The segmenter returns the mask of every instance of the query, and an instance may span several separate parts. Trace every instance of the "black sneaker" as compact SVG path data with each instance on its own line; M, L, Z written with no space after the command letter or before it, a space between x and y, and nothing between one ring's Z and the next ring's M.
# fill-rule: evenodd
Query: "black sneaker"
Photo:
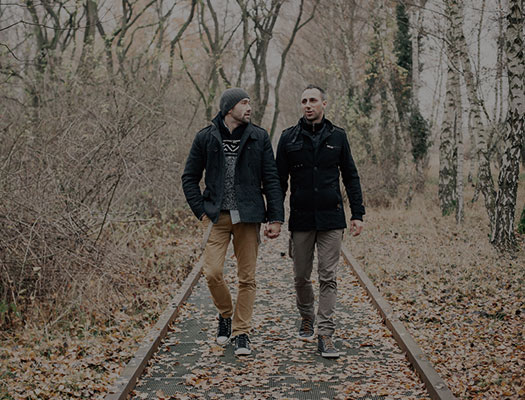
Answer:
M318 335L318 350L323 358L337 358L339 357L339 353L337 349L336 349L332 340L331 336L322 335Z
M314 327L315 317L303 317L301 323L299 331L299 338L304 340L311 339L314 335Z
M234 353L236 356L245 355L251 355L250 340L247 334L240 334L234 338Z
M219 321L216 339L216 341L219 345L223 346L227 344L229 342L231 334L231 328L232 322L231 318L223 318L219 313Z

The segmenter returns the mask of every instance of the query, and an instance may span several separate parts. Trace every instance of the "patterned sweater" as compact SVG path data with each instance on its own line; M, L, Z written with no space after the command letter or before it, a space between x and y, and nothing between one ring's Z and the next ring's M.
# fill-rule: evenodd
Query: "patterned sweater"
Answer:
M224 123L224 121L221 121L220 131L221 133L226 163L224 194L223 201L221 207L222 210L237 210L235 187L235 169L240 143L241 138L247 125L242 125L234 129L231 133Z

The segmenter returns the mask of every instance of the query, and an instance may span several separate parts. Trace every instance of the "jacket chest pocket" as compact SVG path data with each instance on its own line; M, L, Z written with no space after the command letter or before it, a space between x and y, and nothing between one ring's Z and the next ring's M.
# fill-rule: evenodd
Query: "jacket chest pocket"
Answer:
M207 145L206 150L206 154L207 160L206 164L208 169L213 168L215 169L220 167L221 162L222 152L220 147L220 143L216 142L212 142Z
M214 155L218 153L220 149L221 145L218 141L214 140L213 140L209 142L208 141L206 148L207 153L210 155Z
M239 154L246 162L247 160L248 165L259 166L263 157L263 152L261 146L257 142L253 141L248 141L245 146L243 150L243 155Z
M304 166L305 161L305 156L303 150L304 146L304 142L298 142L296 143L288 143L285 147L285 149L289 165L292 169L297 168Z
M339 163L341 152L342 147L340 145L325 143L321 148L319 154L319 161L322 166L326 167L337 164Z

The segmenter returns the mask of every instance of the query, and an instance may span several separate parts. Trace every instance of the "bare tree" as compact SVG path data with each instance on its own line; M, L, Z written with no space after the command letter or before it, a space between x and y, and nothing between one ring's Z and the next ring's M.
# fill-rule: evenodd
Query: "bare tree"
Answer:
M270 131L270 139L274 136L280 111L279 107L280 99L279 90L280 92L281 81L286 63L286 59L289 51L294 42L296 36L299 30L312 20L315 14L319 1L319 0L315 1L312 11L309 16L303 22L302 19L304 8L304 0L301 0L297 17L287 44L282 53L281 54L281 61L278 74L274 88L274 96L275 100L274 105L274 110L271 128Z
M175 51L175 49L181 39L182 35L186 30L191 22L194 16L195 9L197 4L197 0L192 0L191 4L191 8L188 17L170 42L169 61L169 65L166 82L164 86L166 87L171 81L173 74L173 66Z
M283 73L285 68L287 55L296 37L298 31L313 19L319 0L314 0L310 15L303 20L305 1L301 0L293 28L288 41L281 55L279 70L275 83L271 82L269 75L268 58L270 43L274 36L274 31L284 0L272 0L268 3L255 0L236 0L241 9L243 28L243 38L244 54L248 56L253 70L252 102L254 106L253 117L254 122L258 124L262 121L268 104L271 86L274 85L275 104L272 122L271 135L274 133L279 113L279 90ZM254 38L250 33L254 32Z
M140 0L122 0L121 5L119 23L109 32L97 15L97 29L103 41L106 58L107 69L110 76L118 74L125 79L129 79L129 74L134 75L143 65L140 59L153 47L156 52L162 45L168 19L172 17L174 8L177 2L172 2L166 13L162 13L162 0L150 0L145 3ZM185 21L179 28L170 43L170 58L167 75L167 84L169 84L173 70L173 60L176 46L193 18L195 6L198 0L191 0L191 8ZM155 32L147 45L142 47L138 53L137 62L133 63L129 52L134 46L138 46L135 40L137 35L146 29L155 27ZM152 8L156 8L157 19L150 22L144 18ZM115 72L114 59L119 63Z
M454 128L456 148L456 156L455 154L456 162L456 198L455 211L456 221L459 225L463 222L464 212L464 152L463 129L463 113L461 95L461 89L459 83L459 75L458 77L458 81L455 85L455 90L456 108L454 116Z
M461 134L461 116L462 112L459 70L460 66L458 37L461 26L461 17L455 0L447 0L446 5L446 14L448 21L448 26L446 38L447 68L446 90L443 119L441 128L440 143L439 197L441 210L444 215L450 214L455 208L459 218L461 214L457 212L459 207L458 200L462 198L462 193L458 193L458 189L462 191L462 179L458 182L458 175L462 172L462 168L458 168L459 163L458 144L458 138Z
M421 67L420 63L421 43L423 36L423 27L424 15L423 10L428 0L419 0L416 4L410 7L412 24L411 22L412 56L412 86L413 98L417 102L419 102L419 90L421 86L420 71Z
M33 31L33 35L27 37L34 40L33 48L34 52L33 61L29 63L35 67L36 76L34 80L26 80L29 86L28 90L31 94L32 105L36 107L40 104L41 95L46 91L40 88L43 82L43 73L48 72L51 77L61 64L63 53L74 40L78 26L77 23L77 7L66 7L66 1L44 1L38 4L31 0L25 0L25 6L30 15L32 21L30 25Z
M145 14L147 10L155 4L157 0L150 0L142 7L138 6L141 2L138 0L123 0L121 3L121 15L118 23L109 35L101 21L97 18L97 28L103 40L106 53L107 68L110 75L118 73L125 78L128 72L125 66L127 60L127 56L131 46L132 46L135 33L144 28L139 23L140 18ZM113 57L115 56L118 62L118 70L114 72Z
M520 0L510 0L507 18L507 28L505 36L505 44L507 59L507 71L509 86L509 106L505 139L505 148L498 180L498 188L492 220L491 243L503 250L516 250L516 240L514 230L514 222L519 171L520 155L523 140L525 125L525 71L524 46L524 3Z
M463 32L464 10L462 1L452 0L451 3L454 10L454 15L457 20L458 31L457 44L459 51L459 57L467 90L467 96L470 108L470 116L472 123L472 128L477 139L477 147L476 151L479 164L478 171L478 183L480 191L484 194L485 206L491 220L491 227L493 223L492 216L495 200L495 194L493 181L490 164L490 146L486 128L483 122L482 115L482 111L484 107L484 103L479 95L474 72L472 68L466 40Z
M244 41L245 49L249 48L248 54L252 64L254 76L252 89L251 89L253 109L253 114L252 119L256 124L260 124L264 115L268 102L270 91L270 83L268 75L268 53L270 41L272 40L274 28L284 1L282 0L272 0L268 3L255 0L236 0L242 10ZM253 45L246 35L250 31L254 32L255 36Z
M206 120L211 121L216 97L220 89L220 78L226 86L231 86L230 80L227 75L224 69L224 54L240 24L236 22L234 26L230 29L225 22L229 16L228 3L224 10L224 16L222 25L219 16L211 0L206 0L206 2L201 2L198 8L198 18L199 38L206 55L206 61L196 67L202 67L204 64L204 78L195 77L185 60L183 53L182 46L179 46L179 54L184 66L186 73L197 91L202 102L205 108ZM211 27L208 19L209 14L211 21Z
M84 29L84 34L82 50L79 63L79 67L84 74L90 74L94 66L94 51L96 27L98 16L96 0L85 0L84 6L84 10L86 18L86 25Z

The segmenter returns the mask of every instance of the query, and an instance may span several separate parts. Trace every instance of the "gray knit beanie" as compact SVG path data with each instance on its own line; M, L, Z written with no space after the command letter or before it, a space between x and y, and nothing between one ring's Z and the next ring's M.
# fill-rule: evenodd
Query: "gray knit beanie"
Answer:
M224 91L221 96L220 101L220 112L223 117L241 100L249 97L248 93L244 90L240 88L229 88Z

